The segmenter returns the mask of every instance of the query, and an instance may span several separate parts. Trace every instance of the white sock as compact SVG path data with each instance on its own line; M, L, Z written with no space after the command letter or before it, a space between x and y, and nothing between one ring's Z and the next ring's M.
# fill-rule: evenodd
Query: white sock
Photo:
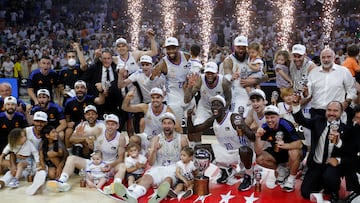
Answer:
M289 175L288 178L289 181L295 181L296 175Z
M63 172L60 177L59 180L59 181L63 182L67 182L67 181L69 177L69 175L68 174Z
M5 174L0 180L4 181L6 187L8 185L13 177L14 176L12 176L10 171L7 171Z
M120 183L122 182L122 179L120 178L115 178L114 180L114 184L115 182Z
M142 196L146 194L147 190L144 186L140 185L134 184L134 188L133 186L132 191L129 191L130 195L137 199Z

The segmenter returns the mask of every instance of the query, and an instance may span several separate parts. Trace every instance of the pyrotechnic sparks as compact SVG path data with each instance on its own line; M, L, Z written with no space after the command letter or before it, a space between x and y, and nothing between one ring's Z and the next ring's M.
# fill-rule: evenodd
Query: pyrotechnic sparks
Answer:
M294 19L294 6L295 0L275 0L277 1L272 1L272 4L278 8L281 14L281 16L278 22L278 26L280 27L280 31L278 34L278 45L281 49L288 50L291 44L290 39L290 35L292 32L293 23Z
M177 3L173 0L161 0L161 13L163 17L164 25L163 24L164 36L165 34L164 38L172 37L175 33L175 24L174 20L176 9L175 4Z
M209 50L210 50L211 36L212 31L213 27L213 23L212 19L214 8L213 1L211 0L201 0L199 1L195 1L197 5L197 9L199 13L200 23L200 37L203 41L202 42L202 48L204 51L204 62L207 62Z
M134 50L138 49L139 39L140 26L140 22L142 17L142 12L143 4L142 0L128 0L128 13L131 20L129 27L129 31L131 40L132 49Z
M335 4L340 0L328 0L324 1L322 9L323 13L322 22L323 26L323 30L325 34L324 39L324 45L325 43L326 47L331 39L331 32L332 34L335 18L335 11L336 13Z
M241 27L240 35L247 36L245 37L249 36L250 28L250 22L251 8L252 0L237 0L236 7L236 17L238 25Z

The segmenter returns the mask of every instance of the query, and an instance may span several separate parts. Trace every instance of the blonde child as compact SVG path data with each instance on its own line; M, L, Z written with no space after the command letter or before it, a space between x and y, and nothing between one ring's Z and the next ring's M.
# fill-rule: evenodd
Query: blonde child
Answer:
M290 62L290 55L288 51L284 50L279 50L275 55L274 62L275 64L276 80L277 87L280 89L284 88L288 88L293 86L293 82L290 76L289 70Z
M8 143L0 156L0 165L6 166L10 166L10 170L0 179L0 184L1 188L4 186L8 186L12 188L17 188L19 185L19 180L22 176L26 176L30 174L23 173L25 168L29 166L31 170L33 170L32 165L35 159L37 169L43 168L44 170L45 166L40 167L39 156L39 152L31 142L27 140L25 131L20 128L16 128L11 130L8 136ZM4 159L6 155L14 153L10 157L10 161Z
M294 97L294 90L290 87L286 88L284 88L280 89L280 97L282 98L283 102L279 102L277 105L280 111L280 117L281 117L293 123L294 124L296 124L294 118L292 114L292 109L291 109Z
M39 146L40 146L39 149L40 161L42 165L46 165L48 168L48 177L51 179L55 179L59 178L62 170L64 166L68 153L65 146L58 138L59 137L55 127L53 126L46 126L42 131L41 135L42 141Z
M177 182L174 190L170 189L168 196L173 197L177 197L177 196L180 192L185 190L185 192L182 197L182 198L186 199L193 195L194 177L194 173L196 170L196 168L194 164L193 159L194 150L190 147L184 147L181 151L181 160L176 163L176 172Z
M261 79L263 76L264 75L263 71L264 65L263 61L261 57L262 49L260 44L255 42L252 42L248 47L248 51L249 55L248 62L249 69L247 70L248 74L248 77L252 78L256 78ZM253 87L247 86L244 88L246 89L248 93L250 93ZM260 89L260 85L256 85L255 87L256 89Z
M107 181L106 173L104 171L106 164L103 160L103 155L101 151L99 150L95 150L91 155L91 159L88 163L86 167L86 183L88 187L92 188L96 188L100 189Z
M128 182L128 186L130 186L134 184L136 180L140 178L144 172L146 165L147 160L145 156L140 153L141 149L140 145L138 144L130 141L127 147L127 157L125 158L126 174L125 178L126 178Z

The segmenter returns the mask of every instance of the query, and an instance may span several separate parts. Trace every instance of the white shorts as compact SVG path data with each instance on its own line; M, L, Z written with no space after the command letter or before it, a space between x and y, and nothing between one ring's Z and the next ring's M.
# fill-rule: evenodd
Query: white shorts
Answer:
M164 181L167 177L171 178L173 183L175 184L176 182L176 166L174 163L173 165L165 166L153 166L144 173L150 175L153 179L154 182L153 183L154 185L158 185Z
M212 115L211 109L206 109L204 106L198 105L193 122L194 125L196 125L204 123L207 119L211 117Z
M232 150L228 150L223 146L219 144L212 144L212 148L214 152L215 158L216 163L222 163L219 165L226 165L239 164L240 162L240 158L239 151L238 149Z

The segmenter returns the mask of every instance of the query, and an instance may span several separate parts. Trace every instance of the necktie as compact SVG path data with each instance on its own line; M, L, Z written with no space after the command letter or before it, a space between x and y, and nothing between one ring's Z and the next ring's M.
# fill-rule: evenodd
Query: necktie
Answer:
M106 69L106 81L110 81L110 76L109 69Z
M328 136L330 132L330 126L327 127L328 129L325 140L324 151L323 156L322 163L325 164L328 157L328 155L329 141Z

